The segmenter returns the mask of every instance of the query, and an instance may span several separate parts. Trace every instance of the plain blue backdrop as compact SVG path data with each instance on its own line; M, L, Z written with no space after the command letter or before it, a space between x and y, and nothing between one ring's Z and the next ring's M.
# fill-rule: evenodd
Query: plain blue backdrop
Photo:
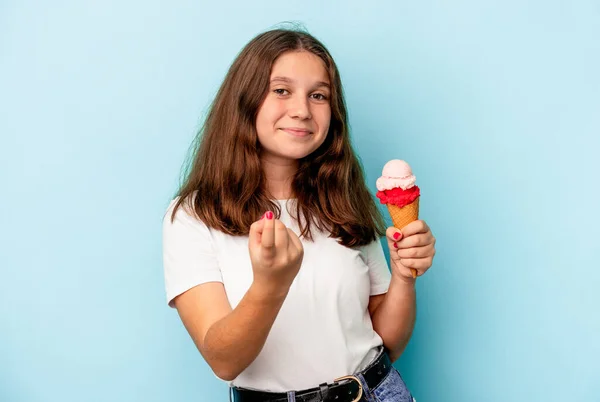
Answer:
M600 401L599 147L600 143L600 3L596 1L393 1L211 2L189 1L1 1L0 9L0 402L109 402L227 401L226 385L216 379L195 348L175 312L166 306L162 274L161 227L163 213L177 188L182 165L209 104L235 55L253 36L283 21L299 21L326 44L338 62L347 96L354 145L361 158L372 190L386 160L400 157L412 165L422 191L421 217L429 223L438 239L435 266L418 281L418 318L412 341L397 364L419 402Z

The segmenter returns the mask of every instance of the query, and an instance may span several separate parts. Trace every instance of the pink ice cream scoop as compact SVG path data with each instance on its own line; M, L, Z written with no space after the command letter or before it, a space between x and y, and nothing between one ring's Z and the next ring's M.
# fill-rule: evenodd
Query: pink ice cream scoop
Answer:
M394 159L385 164L382 171L382 176L377 179L376 186L379 191L390 190L397 188L405 190L414 186L417 178L412 174L412 170L407 162L398 159Z

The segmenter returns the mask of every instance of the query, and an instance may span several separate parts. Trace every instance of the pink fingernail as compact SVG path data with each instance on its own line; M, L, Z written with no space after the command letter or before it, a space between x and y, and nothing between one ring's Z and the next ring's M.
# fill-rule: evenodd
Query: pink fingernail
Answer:
M393 243L395 248L399 248L398 247L397 243Z
M270 220L271 219L273 219L273 213L272 211L268 211L266 214L266 218Z
M395 240L396 238L396 240L400 238L401 234L400 232L396 232L396 234L395 232L393 236Z

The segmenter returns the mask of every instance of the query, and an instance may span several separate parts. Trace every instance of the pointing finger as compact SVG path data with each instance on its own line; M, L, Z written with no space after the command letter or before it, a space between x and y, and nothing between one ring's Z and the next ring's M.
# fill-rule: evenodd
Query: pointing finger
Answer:
M264 229L262 235L261 241L261 245L263 249L270 250L274 248L275 244L275 231L274 229L275 225L273 217L273 211L268 211L265 215Z
M403 237L403 233L399 229L392 226L391 226L387 228L386 232L386 236L389 242L395 242L401 240Z
M263 218L255 222L250 226L249 237L249 244L252 245L260 245L261 243L262 234L264 230L264 226L265 220L263 214Z
M430 230L427 224L422 220L417 220L412 222L411 222L403 228L402 229L402 233L404 238L406 238L415 234L423 233L427 233Z

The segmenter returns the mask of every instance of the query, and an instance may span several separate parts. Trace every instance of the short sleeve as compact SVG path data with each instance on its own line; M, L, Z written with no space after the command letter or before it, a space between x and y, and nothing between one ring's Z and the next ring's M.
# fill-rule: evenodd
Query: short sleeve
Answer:
M391 279L391 274L380 239L378 239L364 246L363 251L365 253L367 265L369 269L370 283L371 281L370 290L370 295L372 296L387 293Z
M164 276L167 302L170 307L174 307L172 302L174 298L195 286L209 282L223 282L209 229L202 221L189 214L184 208L183 203L177 210L173 222L171 222L172 212L177 199L172 200L163 219L163 231L162 235Z

